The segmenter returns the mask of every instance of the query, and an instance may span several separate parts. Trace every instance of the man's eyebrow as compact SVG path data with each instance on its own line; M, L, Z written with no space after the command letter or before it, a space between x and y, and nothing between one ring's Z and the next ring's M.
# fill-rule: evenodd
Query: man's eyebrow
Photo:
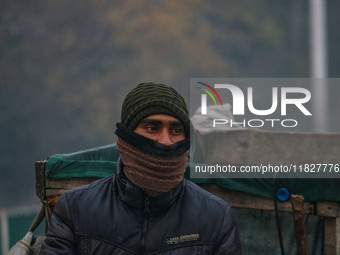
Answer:
M163 121L156 119L144 119L139 123L143 124L147 124L160 125L164 122ZM175 126L183 126L182 122L180 121L170 121L170 125Z
M144 124L151 124L158 125L162 124L162 121L154 119L144 119L139 123Z
M169 123L173 126L183 126L182 122L180 121L172 121Z

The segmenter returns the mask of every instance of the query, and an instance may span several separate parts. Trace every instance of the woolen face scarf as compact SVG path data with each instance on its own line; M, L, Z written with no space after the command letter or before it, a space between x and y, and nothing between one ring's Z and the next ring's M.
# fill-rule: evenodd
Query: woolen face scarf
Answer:
M150 197L154 197L169 191L177 186L183 180L183 176L186 169L188 152L190 145L189 139L186 139L170 146L166 146L136 133L126 128L122 124L118 123L116 133L119 137L117 141L118 150L123 164L124 165L123 170L127 178L134 184L146 192Z

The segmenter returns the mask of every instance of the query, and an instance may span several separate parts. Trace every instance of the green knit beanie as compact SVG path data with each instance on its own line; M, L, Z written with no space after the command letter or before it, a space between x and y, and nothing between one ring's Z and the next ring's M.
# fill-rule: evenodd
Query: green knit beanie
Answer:
M121 123L125 125L128 129L134 130L140 122L140 121L150 115L157 114L167 114L177 118L183 123L185 130L186 136L189 137L191 123L186 103L182 96L174 89L168 85L152 83L141 83L129 92L124 101L122 106L121 117Z

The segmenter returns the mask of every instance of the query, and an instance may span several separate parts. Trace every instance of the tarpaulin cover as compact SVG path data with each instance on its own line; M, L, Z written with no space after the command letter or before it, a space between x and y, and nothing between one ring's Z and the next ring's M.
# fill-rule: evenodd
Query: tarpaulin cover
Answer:
M46 164L46 177L52 179L65 179L77 177L105 177L114 173L119 155L116 144L112 144L104 146L67 154L56 154L50 157ZM340 179L275 179L275 188L286 188L290 194L295 194L302 195L306 201L340 201ZM219 186L234 190L240 191L269 198L272 198L273 186L273 179L225 179L190 179L190 166L188 165L185 177L196 183L213 183Z

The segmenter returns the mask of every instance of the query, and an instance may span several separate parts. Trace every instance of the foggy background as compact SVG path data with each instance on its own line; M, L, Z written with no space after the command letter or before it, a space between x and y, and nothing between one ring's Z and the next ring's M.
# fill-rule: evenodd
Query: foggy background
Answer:
M92 0L74 1L70 0L42 1L7 0L0 2L0 192L0 208L40 203L35 194L35 177L34 162L56 153L67 153L113 143L115 124L120 118L121 104L126 94L139 83L151 81L172 85L189 101L190 77L310 77L309 1L283 0L272 1L268 0L210 1L197 0L179 1L152 1ZM328 61L328 77L340 77L340 31L338 27L340 20L340 1L327 0ZM329 103L333 113L331 131L340 131L338 112L340 91L333 87L329 94Z

